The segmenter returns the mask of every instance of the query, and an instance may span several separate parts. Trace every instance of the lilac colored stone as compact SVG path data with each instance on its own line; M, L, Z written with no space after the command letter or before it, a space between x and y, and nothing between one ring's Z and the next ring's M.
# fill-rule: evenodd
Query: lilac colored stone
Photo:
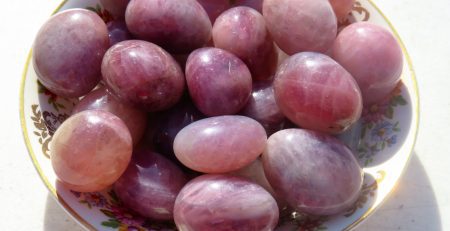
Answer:
M303 52L294 55L284 61L279 67L275 76L274 85L275 98L279 107L285 116L300 127L331 133L341 133L347 129L360 118L362 107L362 102L361 93L356 82L346 70L331 58L323 54L311 52Z
M325 52L331 47L336 36L337 30L337 21L331 6L329 2L325 0L263 0L263 15L266 20L267 26L277 45L286 53L290 55L304 51L310 51Z
M315 131L299 129L286 129L273 134L268 140L268 144L262 156L263 165L267 179L278 195L286 200L289 205L302 212L314 215L332 215L346 210L358 199L363 179L363 172L352 152L341 142L337 139L329 135Z
M125 11L130 0L100 0L101 5L117 20L118 19L124 19L125 15Z
M220 14L230 8L230 1L228 0L196 0L200 3L207 13L209 17L211 22L213 23Z
M192 180L182 189L175 202L174 215L176 225L180 230L187 231L227 231L231 230L238 231L250 230L267 231L273 230L277 223L279 218L279 213L277 205L272 196L260 186L256 184L239 177L223 175L203 175Z
M33 65L39 80L47 89L60 96L69 98L82 96L92 90L101 79L101 74L100 69L102 58L109 46L108 34L106 25L99 16L91 11L82 9L71 9L59 13L51 17L40 29L34 42L33 51Z
M186 66L186 80L190 95L197 108L204 114L210 116L214 116L232 114L239 112L246 104L250 96L252 85L252 80L251 75L246 65L238 57L227 51L217 48L201 48L190 54Z
M51 162L56 175L63 184L72 190L83 192L91 192L103 190L114 183L126 169L130 161L132 150L132 139L127 127L118 117L108 112L101 110L89 110L75 114L68 119L59 127L54 135L50 144L51 156Z
M108 32L110 43L111 47L112 46L119 42L132 39L132 36L128 30L124 21L111 21L107 23Z
M278 106L275 99L272 81L261 81L253 83L253 91L249 100L247 104L241 112L242 115L247 116L256 120L262 124L266 131L268 135L269 135L283 128L286 121L285 117Z
M215 22L213 28L212 33L215 47L226 50L234 54L247 64L254 80L264 80L272 77L276 69L278 54L276 50L271 36L267 30L264 18L260 13L253 9L248 7L241 6L229 9L220 15Z
M102 65L102 74L106 84L112 91L116 95L124 102L128 102L140 107L144 108L149 111L159 111L169 108L178 102L182 95L184 90L184 76L182 71L178 64L171 55L158 46L148 42L137 40L128 40L119 43L111 47L105 55Z
M341 22L345 20L352 9L355 2L355 0L329 0L330 3L332 7L338 21Z
M187 182L187 178L183 172L174 164L159 154L154 152L147 148L141 148L134 151L132 159L128 167L122 176L118 179L114 185L114 190L117 195L123 204L136 212L142 216L157 220L169 220L173 219L173 210L175 201L178 194L182 188Z
M266 144L267 137L263 127L256 121L248 117L233 115L235 116L222 116L206 118L192 123L181 130L175 138L174 145L174 151L177 157L183 164L192 169L200 172L211 173L224 173L239 169L249 164L257 158L262 152Z
M147 123L147 117L146 112L134 107L131 105L123 103L116 98L106 87L101 87L91 92L81 99L77 105L72 109L72 115L86 110L104 110L109 112L119 117L127 126L129 130L133 140L133 144L136 145L140 140L144 133Z
M137 38L149 41L159 45L171 53L187 53L197 48L201 47L209 41L211 36L211 23L203 7L195 0L131 0L126 11L126 21L128 28Z
M361 90L365 108L382 100L390 94L400 80L403 67L403 60L402 51L397 41L389 31L380 26L366 22L358 22L348 26L341 31L335 41L332 50L332 57L339 63L349 72L350 72L357 82Z

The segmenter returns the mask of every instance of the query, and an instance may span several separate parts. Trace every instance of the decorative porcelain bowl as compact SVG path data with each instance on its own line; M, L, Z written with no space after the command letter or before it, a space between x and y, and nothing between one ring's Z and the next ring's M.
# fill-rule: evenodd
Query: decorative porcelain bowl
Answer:
M418 128L419 110L419 103L417 85L410 58L398 35L388 20L371 0L358 0L354 6L352 14L344 24L354 21L369 21L382 26L390 30L400 42L404 56L404 67L401 82L388 100L364 110L362 118L351 130L340 136L354 151L364 168L365 178L361 194L355 206L342 214L330 217L309 217L296 213L281 211L280 218L279 230L350 230L369 216L383 201L395 186L407 163L413 148ZM70 115L71 109L77 100L61 98L51 93L38 82L29 53L24 70L20 93L20 115L24 138L31 158L38 172L46 186L57 199L64 209L69 213L85 228L95 230L177 230L172 222L162 223L155 222L136 215L122 206L112 190L94 193L80 193L71 191L58 184L49 159L49 144L56 129ZM71 0L62 2L55 12L77 7L93 10L105 19L110 15L99 4L96 0Z

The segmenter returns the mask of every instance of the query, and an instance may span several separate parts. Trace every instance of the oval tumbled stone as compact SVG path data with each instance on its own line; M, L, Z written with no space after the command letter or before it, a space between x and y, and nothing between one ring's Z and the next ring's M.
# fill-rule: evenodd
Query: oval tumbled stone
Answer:
M178 159L186 166L194 170L207 173L223 173L236 170L249 164L257 158L264 150L267 140L267 136L263 127L257 121L244 116L233 115L229 116L224 116L212 117L197 121L182 129L175 138L174 145L174 151Z

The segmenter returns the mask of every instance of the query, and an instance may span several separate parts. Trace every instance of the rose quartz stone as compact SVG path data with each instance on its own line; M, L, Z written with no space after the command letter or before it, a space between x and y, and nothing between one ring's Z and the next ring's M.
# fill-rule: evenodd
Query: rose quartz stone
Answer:
M265 0L263 3L263 15L266 20L267 26L277 45L286 53L290 55L303 51L310 51L325 52L331 47L337 32L337 21L331 6L329 2L325 0Z
M379 102L390 94L400 80L403 67L403 60L402 51L397 41L389 31L380 26L366 22L358 22L344 28L339 34L332 48L332 57L339 63L349 72L350 72L357 82L361 90L365 108L366 107Z
M132 150L132 139L127 127L118 117L108 112L100 110L89 110L78 113L69 118L59 127L54 135L50 145L52 166L59 180L70 189L82 192L89 192L100 191L111 185L120 177L127 167L130 161Z
M190 95L197 108L204 114L208 116L213 116L234 114L240 111L246 104L250 96L252 88L252 80L250 72L245 64L238 57L227 51L217 48L201 48L191 53L186 64L186 80Z
M71 98L83 96L93 89L101 79L100 69L102 58L109 46L109 41L107 27L100 17L92 11L81 9L71 9L59 13L51 17L41 28L38 33L34 42L33 51L33 65L39 80L48 89L59 96Z
M329 0L330 3L336 16L337 20L341 22L345 20L352 9L355 2L355 0Z
M115 19L124 19L125 13L126 8L130 0L100 0L101 5L105 8L104 9L108 11L114 18Z
M363 179L363 172L358 163L351 150L340 141L332 136L322 133L314 131L301 129L287 129L278 132L269 137L267 146L262 156L263 167L267 178L277 194L285 200L292 207L300 212L315 215L332 215L344 211L353 205L353 204L359 197Z
M111 21L107 23L108 33L110 42L110 46L112 46L118 43L119 42L132 39L132 36L128 30L124 21Z
M207 13L210 19L211 23L215 23L214 22L219 15L230 7L230 3L229 0L196 0L200 3Z
M136 40L128 40L116 44L109 49L104 57L102 65L102 72L103 78L106 84L119 99L125 103L130 103L134 105L145 109L149 111L158 111L167 109L176 104L182 96L184 89L185 81L183 73L179 65L171 55L155 44L144 41Z
M283 114L300 127L331 133L341 133L347 129L360 118L362 110L362 102L361 93L356 82L346 70L331 58L323 54L310 52L303 52L292 56L284 61L279 67L274 82L274 86L275 98Z
M200 172L211 173L223 173L239 169L249 164L257 158L262 152L266 144L267 137L264 128L256 121L248 117L233 115L235 116L222 116L206 118L192 123L181 130L174 139L174 151L176 156L183 164L192 169Z
M144 111L125 103L123 103L115 96L105 87L101 87L91 92L80 100L78 104L72 109L72 115L86 110L104 110L109 112L119 117L127 126L129 130L133 140L133 144L135 145L139 142L143 135L145 131L147 123L147 113Z
M239 177L223 175L203 175L192 180L182 189L175 202L174 214L175 222L179 230L188 231L218 231L241 230L269 231L274 229L278 221L279 215L277 204L271 195L260 186L256 184Z
M127 8L125 17L128 28L133 35L140 39L146 40L159 45L169 52L180 54L188 53L197 48L201 47L209 41L211 37L211 30L212 26L208 16L203 7L195 0L131 0Z
M216 20L213 27L212 33L215 47L226 50L234 54L245 62L251 73L254 80L261 80L268 79L272 77L276 69L278 55L273 42L272 38L267 30L264 18L259 12L249 7L245 7L241 6L232 8L221 14Z

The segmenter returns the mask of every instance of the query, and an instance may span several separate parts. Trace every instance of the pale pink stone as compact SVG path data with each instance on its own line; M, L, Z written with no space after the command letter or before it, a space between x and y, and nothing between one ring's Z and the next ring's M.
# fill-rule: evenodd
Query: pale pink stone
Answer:
M132 150L132 139L127 127L118 117L108 112L100 110L87 110L79 113L69 118L59 127L54 135L50 145L52 166L59 180L72 190L90 192L102 190L114 183L126 169L130 161Z
M174 145L174 151L178 159L186 166L194 170L207 173L224 173L241 168L249 164L257 158L262 152L266 144L267 137L264 128L256 121L248 117L233 115L235 116L222 116L206 118L192 123L181 130L175 138Z
M330 3L332 7L338 21L344 21L347 17L348 15L351 11L355 2L355 0L329 0Z
M290 55L303 51L310 51L325 52L331 47L337 32L337 21L331 6L327 0L265 0L263 3L263 14L269 30L272 35L275 42L283 51Z
M350 25L342 30L334 43L332 51L332 57L344 67L349 72L350 72L357 82L361 90L365 108L378 102L388 96L396 86L400 79L403 67L403 60L402 51L397 41L391 33L383 27L367 22L359 22Z
M174 215L176 225L180 230L187 231L227 231L234 230L269 231L274 229L278 221L279 215L277 204L271 195L260 186L256 184L239 177L223 175L203 175L192 180L182 189L175 202Z

